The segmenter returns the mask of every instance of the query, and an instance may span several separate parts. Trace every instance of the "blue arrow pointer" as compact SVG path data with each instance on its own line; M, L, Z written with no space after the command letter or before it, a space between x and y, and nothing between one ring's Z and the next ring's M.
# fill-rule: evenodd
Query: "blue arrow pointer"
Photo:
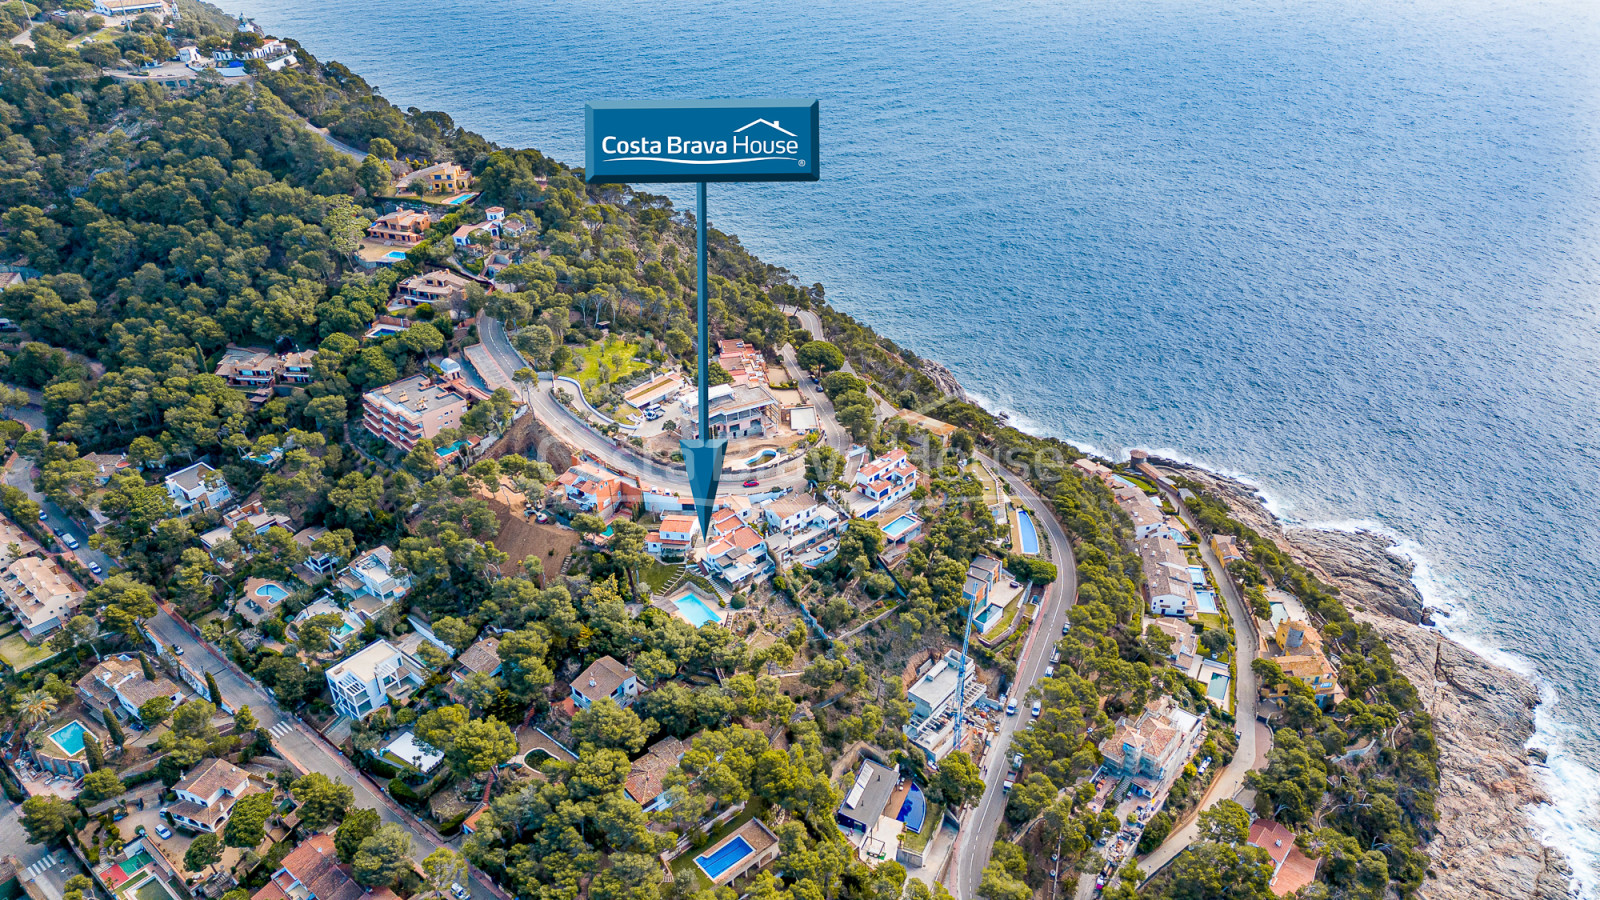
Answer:
M703 439L681 439L680 447L683 454L691 491L703 535L709 535L709 526L717 494L727 441L721 438Z

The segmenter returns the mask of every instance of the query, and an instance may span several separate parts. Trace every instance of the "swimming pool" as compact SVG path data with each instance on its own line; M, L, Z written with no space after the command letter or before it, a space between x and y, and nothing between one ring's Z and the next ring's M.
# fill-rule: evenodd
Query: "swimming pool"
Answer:
M1003 526L1006 524L1006 507L1003 505L998 505L990 509L996 523Z
M273 602L281 602L289 596L289 592L281 586L275 583L267 583L258 587L255 592L257 596Z
M406 251L391 251L385 254L384 258L393 261L400 261L406 259L407 255Z
M927 812L927 806L925 797L918 786L913 782L896 818L912 832L920 832L924 824Z
M1228 693L1229 681L1229 676L1218 673L1212 673L1206 692L1208 698L1225 706Z
M1021 553L1025 555L1037 555L1039 551L1039 542L1036 528L1027 512L1019 509L1017 513L1020 548Z
M1192 584L1198 586L1202 586L1206 584L1206 575L1204 567L1194 566L1189 566L1187 570Z
M912 530L921 523L920 519L909 514L903 514L886 525L882 529L885 535L891 540L898 540L906 533Z
M676 599L677 614L683 619L696 628L712 622L721 623L724 617L718 610L694 594L690 593Z
M49 735L52 741L70 756L76 756L84 751L86 728L79 722L75 720L68 723Z
M1219 612L1216 600L1216 594L1211 591L1196 591L1197 605L1199 613L1217 614Z
M476 193L463 193L450 198L444 201L448 205L459 205L465 203L475 197Z
M768 448L745 460L744 465L747 467L754 467L764 462L774 459L779 455L777 449Z
M695 861L698 867L710 878L714 881L747 856L753 852L753 846L742 836L738 836L709 856L703 855L696 857Z

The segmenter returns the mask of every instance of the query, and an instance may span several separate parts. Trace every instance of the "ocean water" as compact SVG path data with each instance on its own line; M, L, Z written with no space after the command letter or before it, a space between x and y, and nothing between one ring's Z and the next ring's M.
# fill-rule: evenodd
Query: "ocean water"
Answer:
M1600 5L1588 0L1235 0L848 2L461 0L448 13L419 0L224 0L267 26L359 71L400 106L441 109L492 139L581 163L583 100L796 94L823 100L822 182L812 185L712 186L710 218L766 259L827 287L829 300L915 351L947 363L968 387L1028 426L1112 455L1147 447L1250 479L1294 522L1382 528L1419 564L1418 581L1455 636L1541 681L1538 744L1551 750L1551 806L1536 812L1549 840L1568 854L1592 897L1600 864L1596 785L1600 782L1600 571L1597 304L1600 300Z

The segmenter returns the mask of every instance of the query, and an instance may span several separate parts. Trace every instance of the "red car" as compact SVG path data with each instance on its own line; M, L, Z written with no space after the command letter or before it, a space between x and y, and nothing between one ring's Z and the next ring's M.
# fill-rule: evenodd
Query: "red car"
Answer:
M761 483L756 479L752 478L744 481L743 486L748 488L751 487L757 487Z

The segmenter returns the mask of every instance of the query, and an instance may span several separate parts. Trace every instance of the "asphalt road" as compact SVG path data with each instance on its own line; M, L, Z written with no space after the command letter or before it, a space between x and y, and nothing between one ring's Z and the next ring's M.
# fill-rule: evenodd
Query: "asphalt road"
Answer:
M23 490L29 497L40 505L47 518L44 524L57 535L61 551L60 555L74 557L85 566L91 563L97 564L108 574L113 568L113 561L103 553L88 546L89 531L69 518L57 505L47 499L34 487L31 465L22 457L14 455L5 468L4 479L7 484ZM59 534L72 534L79 546L76 551L68 550L64 542L59 541Z
M1051 557L1058 569L1058 579L1046 588L1041 608L1030 629L1017 668L1017 677L1008 694L1019 698L1042 677L1076 597L1076 571L1070 541L1047 502L1018 477L984 457L984 461L1006 481L1010 491L1044 527L1050 543ZM1028 710L1019 702L1019 714L1002 718L999 732L991 738L985 774L985 790L981 800L962 817L962 825L954 850L953 862L946 884L957 900L974 898L1003 819L1008 795L1002 790L1011 738L1030 718Z
M81 866L68 849L57 849L54 854L55 864L36 869L32 868L48 855L46 846L27 843L27 834L20 821L21 815L20 806L0 797L0 846L6 854L15 856L20 864L18 874L20 880L29 880L30 874L48 897L58 898L62 896L65 881L73 875L81 873Z
M1207 543L1198 539L1201 534L1177 496L1169 494L1185 523L1197 538L1203 560L1221 589L1233 620L1237 655L1235 693L1236 725L1241 734L1235 755L1197 806L1194 814L1150 854L1140 860L1140 866L1147 876L1165 866L1199 837L1198 812L1235 795L1242 786L1246 775L1271 747L1258 741L1259 730L1256 726L1257 690L1251 663L1256 657L1257 641L1253 615L1220 561Z
M182 647L184 661L192 667L212 674L227 704L234 709L247 704L262 727L268 729L277 752L300 770L318 772L352 786L355 807L376 809L384 822L399 824L413 836L414 859L420 860L444 844L459 850L460 839L441 843L384 795L344 757L295 717L284 712L264 689L223 661L220 651L192 634L164 607L144 624L163 645ZM471 893L474 900L506 900L492 889L486 878L474 868Z
M617 471L640 476L646 484L687 496L691 494L685 469L663 465L640 455L625 443L621 444L597 432L555 398L555 383L541 381L528 398L538 421L569 446ZM804 460L793 461L775 470L770 469L755 474L760 486L749 488L742 487L746 472L729 469L725 461L723 479L718 492L719 496L734 494L765 494L778 487L801 489L805 486ZM479 338L502 368L513 372L528 365L511 344L501 323L492 317L479 315Z

